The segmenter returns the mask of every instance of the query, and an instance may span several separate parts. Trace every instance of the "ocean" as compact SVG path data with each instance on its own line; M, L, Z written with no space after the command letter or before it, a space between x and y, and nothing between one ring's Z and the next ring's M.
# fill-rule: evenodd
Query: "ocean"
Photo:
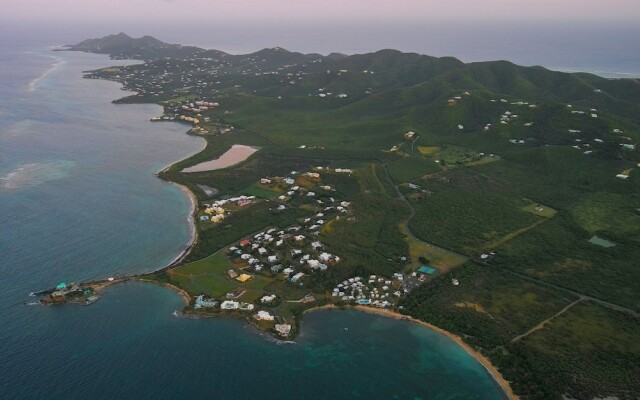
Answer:
M419 325L355 311L325 310L306 315L301 334L294 343L280 343L260 333L239 319L190 319L172 315L183 306L181 298L170 290L145 283L127 283L106 289L101 300L89 307L73 305L53 306L28 305L35 300L29 293L61 283L152 271L166 265L180 253L191 239L189 198L176 186L155 178L154 172L203 148L203 140L185 135L186 127L175 123L150 123L149 118L162 112L158 105L114 105L110 101L124 94L114 82L81 79L82 71L112 65L106 56L67 52L51 52L52 41L0 44L0 269L0 399L164 399L187 398L237 399L374 399L504 399L504 394L482 365L448 338Z

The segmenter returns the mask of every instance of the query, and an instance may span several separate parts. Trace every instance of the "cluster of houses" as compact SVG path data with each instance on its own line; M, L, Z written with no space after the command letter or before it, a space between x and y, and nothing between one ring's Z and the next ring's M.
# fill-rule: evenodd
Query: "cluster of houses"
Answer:
M203 295L198 295L194 302L194 310L201 310L218 308L222 311L232 312L236 311L245 312L253 312L257 309L254 304L246 302L242 302L230 299L225 300L221 302L215 299L207 298ZM258 311L251 316L257 321L275 322L274 331L282 337L286 337L290 335L292 328L291 324L287 324L284 318L274 315L269 311L263 309ZM259 301L264 305L269 305L274 303L276 295L265 295Z
M265 272L275 276L279 274L285 279L293 283L300 283L302 278L306 275L318 271L325 271L331 266L337 265L341 261L340 257L323 250L325 246L318 240L313 240L314 232L317 232L317 228L311 229L313 224L306 227L299 225L294 225L284 229L272 228L256 234L250 238L242 240L238 245L229 247L228 257L237 264L244 264L243 270L249 272Z
M388 308L396 304L398 300L417 286L415 282L411 282L417 279L418 274L415 272L409 276L402 273L395 273L392 278L388 278L371 274L367 280L358 276L347 279L338 284L333 289L331 295L341 301L381 308Z
M456 105L458 101L461 101L463 97L461 96L470 96L470 92L466 91L460 96L454 96L454 97L447 100L447 103L450 105Z
M351 213L351 203L334 198L331 194L335 189L330 185L322 185L320 173L314 171L303 173L292 171L290 175L297 177L299 183L292 177L265 177L259 181L263 185L284 187L283 193L276 199L278 212L289 207L292 200L297 199L310 213L300 219L298 223L284 228L273 227L256 233L252 236L242 240L237 245L229 247L227 255L236 265L242 265L241 269L245 272L256 273L265 273L275 276L279 275L291 283L301 284L304 276L317 272L322 272L340 263L341 258L325 250L325 246L317 237L322 227L331 220L347 216ZM209 210L213 215L225 215L223 208L225 204L223 200L211 204L205 211ZM252 200L252 197L244 196L227 200L232 201ZM315 171L327 171L328 169L317 167ZM346 173L352 171L339 169L338 173Z
M246 196L242 195L242 196L233 197L228 199L217 200L211 203L204 204L204 214L199 217L200 221L209 221L214 223L218 223L224 220L225 216L230 214L230 212L236 209L250 204L255 200L255 196Z
M325 89L321 88L319 89L318 90L318 97L324 98L333 96L337 98L346 98L349 96L345 93L339 93L335 94L331 92L325 92Z

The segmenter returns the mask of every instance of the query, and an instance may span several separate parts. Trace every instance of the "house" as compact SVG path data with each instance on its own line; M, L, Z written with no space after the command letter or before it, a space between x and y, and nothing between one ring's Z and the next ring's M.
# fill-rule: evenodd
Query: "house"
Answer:
M224 310L234 310L238 309L240 305L238 302L229 300L225 300L225 301L221 303L220 308Z
M273 302L276 298L276 295L265 295L260 299L261 303L269 303Z
M276 318L268 312L266 311L261 310L255 315L254 316L255 319L260 320L272 321Z
M269 255L267 259L269 263L274 263L278 261L278 257L275 255L271 255L270 257Z
M265 178L261 178L260 183L264 185L270 184L272 183L271 179Z
M300 272L291 277L291 282L298 282L304 275L304 273Z
M231 269L227 271L228 276L232 279L234 279L238 277L238 273L232 269Z
M276 324L275 327L276 332L282 336L288 336L291 331L292 326L289 324Z
M242 283L246 282L252 278L252 276L248 274L242 273L244 274L241 274L235 279Z

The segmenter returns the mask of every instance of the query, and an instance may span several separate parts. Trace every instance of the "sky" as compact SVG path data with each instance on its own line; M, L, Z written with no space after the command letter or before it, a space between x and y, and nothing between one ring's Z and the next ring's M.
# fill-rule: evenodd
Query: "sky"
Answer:
M174 20L218 23L244 21L270 21L274 22L297 21L331 22L356 20L361 21L466 21L488 20L493 21L522 21L549 20L628 23L640 21L640 1L636 0L2 0L2 11L0 21L20 22L99 23L116 19L129 21Z
M283 47L291 51L323 53L340 52L347 54L365 53L387 48L436 56L454 56L465 62L505 59L524 65L541 65L567 71L587 71L617 76L640 75L640 0L0 0L0 49L21 46L52 46L77 43L88 38L97 38L120 32L136 37L151 35L166 42L218 49L234 54L246 54L267 47Z

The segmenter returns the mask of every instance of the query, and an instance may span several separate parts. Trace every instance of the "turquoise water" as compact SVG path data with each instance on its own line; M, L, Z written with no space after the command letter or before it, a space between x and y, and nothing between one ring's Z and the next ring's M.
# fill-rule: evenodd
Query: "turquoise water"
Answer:
M29 292L47 288L60 281L83 280L155 270L175 258L190 239L188 198L175 186L156 179L153 174L165 166L202 148L202 140L187 136L183 125L147 122L161 110L153 105L114 105L109 102L123 94L115 83L81 79L81 71L108 65L107 57L76 53L58 53L15 48L1 50L0 65L0 393L1 399L164 399L187 398L237 399L355 399L503 399L503 394L482 366L449 339L418 325L352 311L331 310L307 314L297 343L279 344L239 320L175 318L172 313L183 306L180 297L165 288L139 283L129 283L107 289L102 299L91 306L27 306Z

